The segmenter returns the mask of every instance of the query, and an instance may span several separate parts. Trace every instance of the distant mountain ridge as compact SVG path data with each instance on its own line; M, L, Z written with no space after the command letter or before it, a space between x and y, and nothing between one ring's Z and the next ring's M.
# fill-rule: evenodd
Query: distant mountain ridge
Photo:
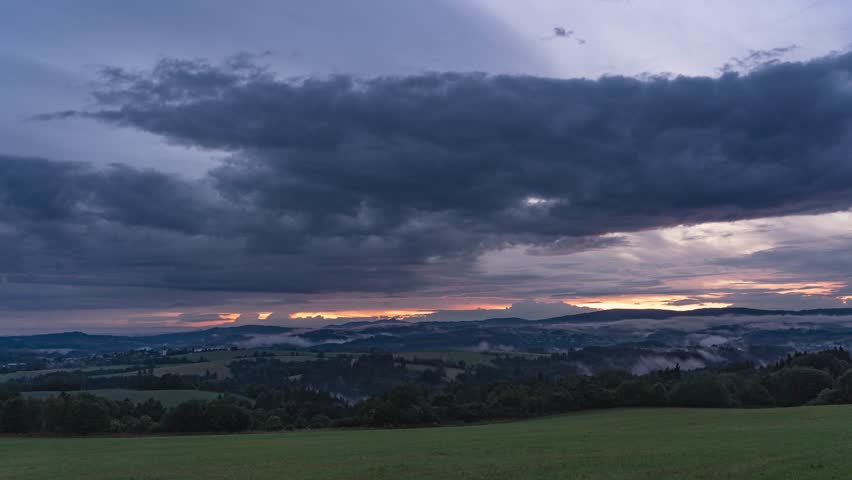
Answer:
M298 347L348 348L400 350L418 348L475 348L481 344L489 347L549 350L601 344L609 341L604 336L581 330L585 326L598 324L602 325L632 319L663 320L682 317L733 317L756 318L772 316L808 317L813 316L852 317L852 308L796 310L766 310L736 307L723 308L708 308L685 311L654 309L622 309L602 310L538 320L528 320L520 318L496 318L467 321L406 321L395 319L372 321L356 321L309 329L269 325L246 325L150 335L109 335L87 334L80 331L20 336L0 336L0 350L35 350L68 349L84 352L99 352L120 351L141 348L250 345L258 339L268 339L267 345L288 343ZM650 335L647 339L635 338L623 341L656 341L665 334L662 330ZM744 335L748 332L734 332L736 324L726 329L730 334ZM576 326L581 331L571 331ZM829 332L822 337L830 338Z
M141 348L149 348L165 346L180 347L208 344L227 345L251 338L256 335L271 335L288 333L295 329L290 327L263 325L245 325L232 327L217 327L201 330L137 336L90 334L78 331L21 336L0 336L0 350L7 349L69 349L99 352L120 351Z

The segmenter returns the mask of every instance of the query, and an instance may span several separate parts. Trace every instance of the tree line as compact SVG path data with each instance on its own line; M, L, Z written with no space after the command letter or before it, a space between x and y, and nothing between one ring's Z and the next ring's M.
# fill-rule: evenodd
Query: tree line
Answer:
M683 371L679 366L639 376L615 370L594 375L565 374L559 355L533 359L510 357L497 358L492 365L466 366L464 373L449 381L440 370L448 366L431 360L432 369L413 372L392 355L378 353L327 361L288 363L272 357L232 362L233 378L214 381L208 377L167 379L167 385L216 384L221 391L235 393L241 397L224 394L213 400L189 400L168 409L152 398L144 402L113 401L84 392L64 393L43 399L30 398L19 391L22 385L8 384L0 386L0 433L70 434L188 432L227 432L313 428L425 426L532 417L588 409L655 406L745 408L852 403L852 358L843 348L818 352L792 354L771 366L759 367L748 364L734 364L721 369ZM372 392L356 400L334 391L335 385L350 393ZM302 372L299 380L292 379L293 370Z

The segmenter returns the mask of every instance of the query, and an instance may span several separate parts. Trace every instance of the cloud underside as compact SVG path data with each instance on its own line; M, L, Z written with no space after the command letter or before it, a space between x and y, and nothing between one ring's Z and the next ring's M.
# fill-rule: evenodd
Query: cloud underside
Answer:
M562 79L453 73L365 79L344 76L284 81L242 56L217 64L166 59L147 72L106 69L91 109L41 116L61 130L63 117L81 117L152 133L174 143L228 154L228 160L198 180L117 164L109 168L45 159L0 156L0 270L11 283L299 293L412 291L475 277L482 253L523 245L535 256L559 255L610 246L620 241L610 233L640 231L680 225L846 210L852 205L852 129L852 55L838 55L801 63L774 64L747 74L726 73L719 77Z

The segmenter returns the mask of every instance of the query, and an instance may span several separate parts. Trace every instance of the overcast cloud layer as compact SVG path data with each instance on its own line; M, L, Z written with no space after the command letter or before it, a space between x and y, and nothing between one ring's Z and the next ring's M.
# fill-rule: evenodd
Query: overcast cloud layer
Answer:
M107 156L22 155L0 145L0 317L19 324L44 312L100 310L140 326L167 318L174 327L236 321L228 312L274 312L260 319L287 319L288 313L412 309L420 316L443 319L508 315L545 317L580 310L558 302L601 308L630 305L636 295L659 297L654 306L738 305L785 308L840 305L849 295L852 189L852 54L838 53L800 61L787 61L801 46L786 43L764 50L748 50L710 75L652 75L561 78L515 72L546 70L537 59L512 51L510 73L425 72L371 67L354 73L312 74L280 68L276 55L245 53L197 61L185 56L99 67L97 83L83 86L88 98L80 102L38 100L24 122L41 132L109 131L161 145L141 152L181 151L177 158L203 159L204 168L160 167L156 161L134 161L136 142L111 147ZM492 21L469 22L471 33L505 42ZM581 31L545 42L572 40L570 48L584 48L596 35ZM495 56L483 59L484 70L497 71ZM452 313L465 305L480 306L476 313ZM99 135L88 135L85 142L99 143Z

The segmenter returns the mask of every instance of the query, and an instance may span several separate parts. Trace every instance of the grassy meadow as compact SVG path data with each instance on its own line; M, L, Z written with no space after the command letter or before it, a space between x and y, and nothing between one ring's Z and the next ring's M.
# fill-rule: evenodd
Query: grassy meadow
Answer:
M198 375L215 374L220 380L232 376L228 365L234 360L252 360L258 358L253 355L257 353L264 353L285 362L300 362L322 360L314 353L295 352L271 350L242 350L230 351L226 350L174 355L173 357L188 360L193 363L164 364L153 368L151 373L156 376L160 376L168 374L183 375ZM138 370L129 369L125 372L99 375L92 376L98 378L126 376L132 376L137 374ZM149 369L149 365L139 365L139 368Z
M228 378L231 374L228 366L233 360L252 359L258 354L270 355L284 362L301 362L321 360L325 358L332 358L343 353L329 353L322 357L313 352L266 349L247 349L243 350L231 350L211 351L173 355L173 357L187 360L192 363L165 364L154 366L152 374L159 377L166 374L195 375L216 374L218 378ZM116 373L93 374L94 378L120 377L137 375L140 368L147 369L151 367L145 364L133 365L128 364L78 368L64 368L22 371L0 374L0 382L21 378L31 378L52 373L75 371L92 372L103 370L112 370ZM459 351L425 351L401 354L397 355L412 360L416 358L423 360L437 359L445 361L457 361L462 360L471 365L482 364L491 364L492 360L499 354L487 352ZM448 377L453 378L462 371L448 367L447 372ZM521 353L513 353L518 356L535 356L535 354Z
M132 365L108 365L106 366L102 366L79 368L61 368L53 369L31 370L19 371L0 374L0 383L21 378L32 378L43 375L54 373L75 371L92 372L103 370L131 370L136 366ZM126 375L130 373L122 373L119 375Z
M0 438L0 479L128 479L141 480L186 479L212 480L227 479L482 479L674 479L847 479L852 471L852 405L777 409L637 409L594 411L524 421L474 426L387 430L320 431L238 435L105 438Z
M221 350L172 355L171 358L182 358L193 362L206 361L230 361L240 359L252 358L256 355L262 355L275 356L284 361L308 361L317 359L317 354L310 352L279 350L267 349L247 349L243 350Z

